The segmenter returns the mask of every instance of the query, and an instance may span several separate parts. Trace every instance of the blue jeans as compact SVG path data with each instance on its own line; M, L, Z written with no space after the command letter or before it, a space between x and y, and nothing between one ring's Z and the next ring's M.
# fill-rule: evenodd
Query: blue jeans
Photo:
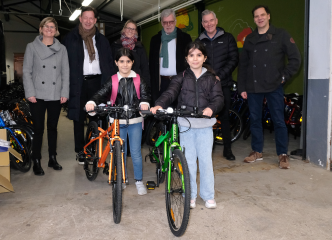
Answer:
M142 124L141 122L139 123L127 125L123 124L120 124L120 136L124 141L125 152L124 153L125 166L126 166L127 144L127 134L129 135L129 139L131 155L133 165L134 173L134 178L135 180L140 181L143 179L142 164L141 144L142 134ZM127 174L127 167L126 169L126 176Z
M264 140L263 136L262 117L262 113L263 101L264 97L266 97L268 105L271 115L274 127L275 135L276 149L277 155L283 154L287 154L288 148L288 133L287 128L284 121L284 101L283 88L281 84L275 91L266 93L248 93L248 101L250 113L250 128L252 136L251 142L252 150L261 153L263 150L263 144Z
M212 127L204 128L191 128L188 132L183 132L189 129L186 127L180 127L180 143L182 148L185 148L185 155L188 165L190 178L191 194L191 199L197 199L197 185L196 181L197 171L197 156L199 160L200 180L200 197L205 201L209 200L214 199L214 177L212 159L213 133Z

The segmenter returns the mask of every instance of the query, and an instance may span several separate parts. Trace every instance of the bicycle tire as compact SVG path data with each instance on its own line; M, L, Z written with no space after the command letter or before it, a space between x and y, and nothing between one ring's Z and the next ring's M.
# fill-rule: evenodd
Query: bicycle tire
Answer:
M9 128L10 128L16 132L21 132L18 134L23 134L24 140L26 142L31 156L32 151L33 141L33 134L32 130L28 127L24 125L10 125Z
M115 176L117 177L116 178L112 185L112 191L113 211L113 219L116 224L120 223L121 219L122 207L122 177L122 167L121 148L120 143L119 141L115 141L113 149L113 167L114 171L112 171L114 177Z
M162 129L163 123L156 119L153 119L151 123L149 125L147 129L145 141L146 143L147 144L151 146L155 146L155 143L162 132Z
M32 164L31 163L31 159L30 150L27 145L27 143L20 134L18 134L12 129L15 135L15 138L10 131L7 131L7 138L9 142L10 140L11 147L18 152L21 156L23 161L18 160L14 155L10 154L10 161L13 166L13 167L22 172L28 172L30 169ZM21 145L22 145L23 149L18 145L17 139Z
M232 143L239 139L240 136L243 130L243 120L237 111L230 109L229 112L229 117L231 136L231 141ZM214 142L216 144L220 145L224 145L221 130L221 123L217 121L217 123L213 126Z
M85 170L86 176L89 181L94 181L98 175L99 169L97 165L98 164L98 160L94 160L92 164L89 163L85 168ZM98 125L96 122L92 121L93 122L90 122L87 128L86 134L86 138L85 140L86 144L89 143L92 137L98 137L99 133L98 129ZM97 140L90 144L86 149L88 153L88 157L98 157L99 151L99 141Z
M166 209L169 226L173 234L178 237L183 235L186 230L188 224L190 213L190 198L191 192L189 178L189 171L186 159L182 151L177 149L173 151L172 158L173 156L172 167L168 170L171 171L171 180L168 176L168 172L166 172L166 176L165 193ZM170 192L168 192L168 183L170 180ZM184 183L182 183L182 174L183 178ZM182 186L183 186L184 184L184 190Z

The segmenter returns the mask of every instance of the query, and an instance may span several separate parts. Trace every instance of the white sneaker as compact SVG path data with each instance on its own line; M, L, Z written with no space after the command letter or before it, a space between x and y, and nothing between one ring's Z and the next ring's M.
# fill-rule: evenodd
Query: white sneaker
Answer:
M209 209L213 209L217 207L216 202L213 198L212 200L207 200L205 203L205 207Z
M126 187L126 183L122 183L122 189L123 191Z
M138 195L143 195L147 194L147 190L145 186L142 181L136 181L136 186L138 193Z
M192 209L196 207L196 199L191 199L190 202L190 208Z

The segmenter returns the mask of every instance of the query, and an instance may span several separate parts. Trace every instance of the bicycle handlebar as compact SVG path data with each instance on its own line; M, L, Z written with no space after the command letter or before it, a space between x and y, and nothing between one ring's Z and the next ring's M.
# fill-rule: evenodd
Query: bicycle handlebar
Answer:
M166 109L158 109L156 113L157 116L165 116L167 115L172 116L176 116L183 117L187 116L198 118L212 118L203 114L202 111L198 112L194 110L192 111L180 109L176 109L168 108ZM153 115L153 113L148 110L141 110L140 112L143 114L149 115Z
M127 106L129 105L119 106L110 106L107 105L103 106L96 106L95 105L94 110L88 111L87 112L85 107L82 109L88 113L94 113L99 114L104 113L117 112L130 111L134 111L139 110L139 107L134 106L132 107Z

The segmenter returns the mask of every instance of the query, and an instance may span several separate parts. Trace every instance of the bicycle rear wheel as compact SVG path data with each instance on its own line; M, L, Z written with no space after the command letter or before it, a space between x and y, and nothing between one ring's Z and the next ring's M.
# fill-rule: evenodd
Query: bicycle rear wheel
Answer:
M87 179L91 181L94 181L98 175L99 169L97 165L98 164L99 146L99 141L97 140L92 143L86 148L87 154L88 152L87 156L91 158L95 158L92 162L86 163L84 168L86 175ZM86 144L90 142L91 138L93 138L98 137L99 133L98 128L98 126L96 122L93 121L89 123L86 134L86 138L85 140Z
M229 111L230 133L231 131L231 142L233 142L237 140L240 136L242 132L243 128L243 121L241 117L238 112L231 109ZM221 131L221 123L218 119L217 122L213 127L214 140L214 144L215 143L219 145L223 145L224 144L223 137Z
M116 224L120 223L121 219L122 207L122 184L123 180L122 175L122 167L121 148L120 143L119 141L115 141L113 149L113 156L112 173L114 177L112 184L112 189L113 209L113 219Z
M21 156L23 161L21 161L11 154L10 155L10 160L13 166L17 169L22 172L27 172L30 170L31 166L31 161L30 150L28 146L26 141L24 141L24 139L20 130L16 128L16 130L12 129L14 133L15 137L14 137L10 131L7 131L7 138L9 142L10 140L11 147L18 152ZM20 147L19 142L23 148L23 149Z
M168 176L169 172L166 173L167 180L165 186L165 191L166 209L169 226L173 234L178 237L184 234L188 224L190 212L190 194L191 194L189 178L189 172L187 162L184 155L182 151L177 149L173 151L173 157L172 166L170 170L171 177ZM168 183L170 186L170 190L168 193Z

